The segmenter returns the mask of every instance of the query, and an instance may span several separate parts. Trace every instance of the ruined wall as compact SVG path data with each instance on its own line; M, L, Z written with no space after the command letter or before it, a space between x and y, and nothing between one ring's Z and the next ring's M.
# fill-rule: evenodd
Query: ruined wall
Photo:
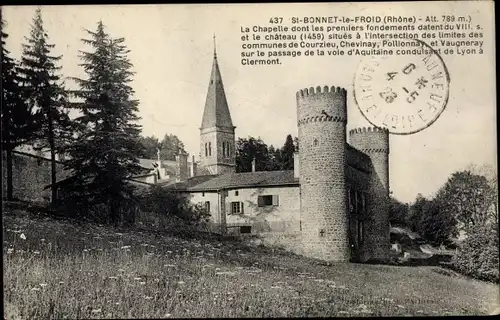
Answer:
M43 157L21 152L13 151L13 197L25 201L50 202L51 194L50 189L44 191L43 188L51 184L51 161ZM7 173L6 160L6 152L2 152L2 196L5 197L7 192L7 184L6 177ZM63 164L57 161L56 170L57 181L66 178L69 173L63 170Z
M345 169L346 165L346 125L347 119L346 96L346 90L338 87L318 87L301 90L296 94L297 102L298 136L300 143L299 162L301 198L300 202L303 253L307 256L327 261L348 261L350 257L349 236L349 223L347 214Z

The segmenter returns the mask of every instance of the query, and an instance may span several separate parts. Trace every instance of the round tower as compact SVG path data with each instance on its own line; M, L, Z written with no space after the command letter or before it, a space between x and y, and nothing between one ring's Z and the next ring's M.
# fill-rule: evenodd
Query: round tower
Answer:
M346 153L345 149L347 113L346 102L346 90L339 87L319 87L301 90L296 94L297 102L298 136L300 143L299 161L300 181L300 204L302 239L302 249L304 255L326 261L348 261L350 257L348 230L349 224L347 212L345 171L346 161Z
M370 258L378 260L383 260L387 258L390 247L389 210L389 133L387 129L369 127L354 129L349 131L349 141L350 145L370 156L371 160L371 174L368 198L367 200L368 220L365 231L366 243Z

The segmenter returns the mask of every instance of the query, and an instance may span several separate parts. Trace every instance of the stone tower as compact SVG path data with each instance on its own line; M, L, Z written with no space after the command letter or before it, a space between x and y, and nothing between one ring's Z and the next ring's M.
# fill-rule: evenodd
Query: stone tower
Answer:
M347 212L347 196L345 171L346 163L346 152L345 148L347 115L346 100L346 90L338 87L326 87L322 88L318 86L316 90L313 88L301 90L297 93L297 108L298 130L300 145L299 157L301 212L302 250L304 255L326 261L346 261L350 260L349 235L349 224Z
M370 127L350 130L349 135L350 145L370 156L372 169L367 203L368 215L369 219L366 226L366 246L372 259L382 260L386 258L390 249L389 208L389 133L387 129L375 128Z
M221 174L230 173L235 171L235 127L232 122L217 59L215 44L215 35L214 38L214 51L212 68L200 131L200 165L206 168L212 174Z

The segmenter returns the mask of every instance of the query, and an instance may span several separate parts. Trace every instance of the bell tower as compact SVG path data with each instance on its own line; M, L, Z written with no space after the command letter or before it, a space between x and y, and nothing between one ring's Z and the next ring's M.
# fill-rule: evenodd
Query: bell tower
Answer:
M206 168L212 174L222 174L235 172L235 127L233 125L218 63L216 50L215 35L214 36L214 46L213 61L204 110L200 131L200 165Z

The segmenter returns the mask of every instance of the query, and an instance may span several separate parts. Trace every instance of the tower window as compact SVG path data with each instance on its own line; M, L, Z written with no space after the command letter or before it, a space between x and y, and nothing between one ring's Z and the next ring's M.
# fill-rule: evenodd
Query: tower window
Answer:
M208 156L211 156L211 142L209 142L208 145Z
M358 221L358 244L363 244L364 240L364 230L363 221Z
M223 141L222 147L223 151L222 149L223 153L223 156L226 156L226 143L227 142Z
M318 146L318 139L314 139L313 144L313 146Z
M205 143L205 154L206 158L208 155L208 150L207 143Z

